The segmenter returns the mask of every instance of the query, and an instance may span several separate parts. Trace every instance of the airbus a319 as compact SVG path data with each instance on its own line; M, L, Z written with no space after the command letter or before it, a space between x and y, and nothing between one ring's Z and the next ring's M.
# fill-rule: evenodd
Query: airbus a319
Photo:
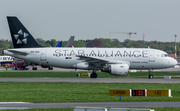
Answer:
M172 67L177 64L177 61L173 58L169 56L166 52L157 49L143 48L77 48L79 47L73 48L62 47L56 48L50 47L40 47L40 46L33 37L17 18L18 17L7 17L11 34L12 40L13 41L14 49L12 49L4 50L4 54L8 55L28 61L30 61L34 63L38 63L46 66L50 66L63 68L76 69L92 70L91 78L97 78L97 76L96 72L100 70L104 72L108 72L109 74L116 75L127 75L129 70L130 69L149 70L149 78L152 79L153 75L151 74L151 70L156 69L160 69ZM33 44L33 47L29 48L26 48L31 45L29 44Z

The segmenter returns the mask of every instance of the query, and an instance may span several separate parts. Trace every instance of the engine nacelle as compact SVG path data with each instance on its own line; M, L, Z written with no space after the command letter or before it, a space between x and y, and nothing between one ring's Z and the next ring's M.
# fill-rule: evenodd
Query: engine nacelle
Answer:
M24 62L18 62L16 66L18 67L16 68L24 68L28 66L28 64Z
M111 64L109 65L105 68L102 70L100 71L105 72L107 72L112 75L119 75L117 76L124 75L128 75L129 67L129 65L127 64Z

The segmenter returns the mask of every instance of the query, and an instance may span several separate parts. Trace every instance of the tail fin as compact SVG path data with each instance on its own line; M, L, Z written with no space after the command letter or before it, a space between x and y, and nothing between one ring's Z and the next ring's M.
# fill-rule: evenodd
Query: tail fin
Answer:
M44 47L39 44L37 42L33 37L23 25L18 19L19 18L10 16L8 17L7 18L8 22L11 35L12 40L13 42L14 48L27 48L40 47Z
M69 39L69 40L66 45L65 47L73 47L74 40L75 36L71 36Z
M61 47L62 45L62 41L59 41L55 47Z

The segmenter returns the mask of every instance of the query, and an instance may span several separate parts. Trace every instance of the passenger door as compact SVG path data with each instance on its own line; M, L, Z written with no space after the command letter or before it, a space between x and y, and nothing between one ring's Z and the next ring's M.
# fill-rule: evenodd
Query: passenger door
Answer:
M40 61L46 61L46 49L41 49Z
M149 50L149 62L155 62L155 54L153 50Z

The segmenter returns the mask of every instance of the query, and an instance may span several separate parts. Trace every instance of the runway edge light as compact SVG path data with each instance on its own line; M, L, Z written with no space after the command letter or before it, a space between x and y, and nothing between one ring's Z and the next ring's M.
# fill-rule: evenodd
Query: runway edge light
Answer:
M112 96L121 96L119 95L124 96L132 96L131 93L131 89L110 89L109 91L109 95Z

